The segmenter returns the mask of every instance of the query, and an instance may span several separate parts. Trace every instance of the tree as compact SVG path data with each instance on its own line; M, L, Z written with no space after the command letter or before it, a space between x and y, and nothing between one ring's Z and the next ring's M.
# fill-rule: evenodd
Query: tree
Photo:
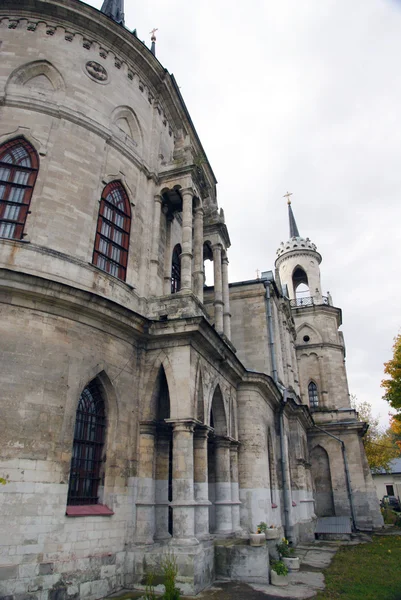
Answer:
M385 471L389 471L389 462L400 455L400 449L397 444L395 437L396 433L390 427L386 429L381 428L379 424L379 417L373 417L371 405L367 402L358 402L355 396L351 396L351 402L352 406L358 413L360 420L368 423L369 427L363 439L363 441L369 465L372 471L377 473L384 469Z
M382 381L381 385L385 391L383 398L397 411L401 411L401 333L394 339L393 350L393 358L384 364L384 373L390 377ZM394 418L401 420L401 413Z

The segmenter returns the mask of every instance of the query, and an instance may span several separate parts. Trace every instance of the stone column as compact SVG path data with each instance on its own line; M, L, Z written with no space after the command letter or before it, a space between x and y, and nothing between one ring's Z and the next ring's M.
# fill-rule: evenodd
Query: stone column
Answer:
M202 303L203 301L204 272L203 259L203 220L204 212L202 206L196 208L194 222L194 293Z
M182 243L181 266L181 292L190 292L192 289L192 259L193 255L192 240L192 226L193 192L190 188L181 190L183 200L182 221Z
M165 250L164 271L164 275L163 294L167 295L171 294L171 279L172 259L171 236L171 232L172 222L174 217L167 213L166 216L166 239Z
M150 281L150 291L151 295L157 295L158 281L159 252L160 223L162 204L162 197L159 195L155 195L154 200L154 215L152 231L152 245L151 258Z
M222 293L224 305L223 320L223 329L224 333L229 340L231 337L231 318L229 298L229 292L228 269L228 258L226 252L224 252L222 260Z
M156 522L155 529L155 540L162 540L172 537L168 531L168 519L169 501L168 497L169 485L169 454L171 439L168 431L162 431L157 433L157 439L156 446L157 450L156 454L155 497L156 504L155 511L155 518Z
M231 440L230 449L230 464L231 472L230 470L231 480L231 490L232 512L232 528L234 532L241 531L240 520L240 510L239 489L238 466L238 452L239 442Z
M156 429L154 423L141 423L140 428L139 451L138 492L136 507L136 542L142 544L152 544L155 532L155 441Z
M198 540L209 536L209 507L211 503L208 498L208 438L209 428L205 426L196 429L194 435L194 492L196 504L195 513L195 534Z
M223 308L222 285L222 273L221 254L222 248L221 244L216 244L212 246L213 255L214 275L214 301L215 323L215 330L221 333L223 330Z
M194 424L192 420L174 421L167 420L173 425L173 500L171 503L173 510L173 534L174 542L181 545L191 545L199 543L195 537L195 512L194 489L194 445L193 440Z
M225 534L231 533L233 529L232 524L231 482L230 479L230 449L231 443L229 438L215 437L215 477L216 481L215 486L215 492L216 498L215 502L216 524L216 533Z

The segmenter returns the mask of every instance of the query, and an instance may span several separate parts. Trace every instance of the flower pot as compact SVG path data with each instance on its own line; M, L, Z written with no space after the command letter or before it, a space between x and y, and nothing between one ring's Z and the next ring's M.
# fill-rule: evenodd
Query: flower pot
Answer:
M266 530L265 533L266 540L271 540L276 539L279 537L279 533L278 529L274 529L272 528Z
M281 559L288 568L290 572L293 571L298 571L300 568L300 561L299 557L282 557L282 559Z
M271 570L270 573L271 584L275 586L287 586L289 582L288 577L288 575L279 575L273 570Z
M250 545L256 547L263 546L265 543L265 534L263 533L257 534L259 533L251 533L250 536Z

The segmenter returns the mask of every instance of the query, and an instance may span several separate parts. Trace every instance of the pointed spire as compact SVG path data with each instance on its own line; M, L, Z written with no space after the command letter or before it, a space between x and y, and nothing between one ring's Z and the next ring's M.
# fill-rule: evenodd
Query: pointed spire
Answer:
M293 212L291 206L291 201L290 196L293 194L288 192L282 197L287 197L287 200L289 215L290 237L291 238L296 237L300 237L300 235L298 229Z
M101 8L101 12L113 19L113 20L119 24L124 25L124 0L104 0Z
M155 28L150 32L151 36L151 51L154 56L156 56L156 39L155 32L159 29Z

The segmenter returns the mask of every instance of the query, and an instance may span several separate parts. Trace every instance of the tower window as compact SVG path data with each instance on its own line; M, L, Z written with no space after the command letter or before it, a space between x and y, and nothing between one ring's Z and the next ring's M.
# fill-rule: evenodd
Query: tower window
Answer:
M117 181L113 181L105 187L101 198L93 258L93 264L108 273L124 281L126 276L131 220L131 211L128 197L121 183Z
M318 390L316 385L314 382L310 382L308 386L308 391L310 408L317 408L319 404Z
M304 337L303 335L303 341L306 343L310 341L310 337L309 335L305 335Z
M181 288L181 265L180 256L182 251L179 243L174 248L172 258L171 286L171 293L173 294L178 292Z
M16 138L0 146L0 238L19 239L23 238L23 232L33 190L38 172L39 162L37 154L31 145L23 138Z
M98 489L99 485L106 425L104 403L100 386L94 379L83 391L80 397L76 414L75 427L67 505L79 505L96 504L98 500Z

